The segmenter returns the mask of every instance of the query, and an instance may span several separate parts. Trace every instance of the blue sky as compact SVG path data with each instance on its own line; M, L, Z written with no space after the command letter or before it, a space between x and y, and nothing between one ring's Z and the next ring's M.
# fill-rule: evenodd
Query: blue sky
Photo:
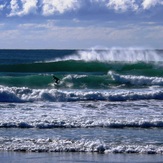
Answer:
M79 49L96 47L99 48L113 48L111 47L126 48L130 47L139 48L163 48L163 0L6 0L0 0L0 49L67 49Z

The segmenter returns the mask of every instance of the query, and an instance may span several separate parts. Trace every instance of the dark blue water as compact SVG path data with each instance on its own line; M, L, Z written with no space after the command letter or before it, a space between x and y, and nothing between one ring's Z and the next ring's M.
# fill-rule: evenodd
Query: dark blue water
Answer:
M0 64L22 64L26 63L43 62L48 60L52 60L59 57L60 58L77 53L77 51L75 50L0 50Z

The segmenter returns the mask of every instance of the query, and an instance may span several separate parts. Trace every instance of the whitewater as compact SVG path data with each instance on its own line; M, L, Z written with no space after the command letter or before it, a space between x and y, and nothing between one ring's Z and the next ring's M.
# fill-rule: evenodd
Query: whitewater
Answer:
M137 49L130 48L126 49L118 49L114 48L112 49L65 50L0 50L0 147L0 151L33 152L84 152L101 153L105 154L112 153L128 154L132 153L151 154L163 154L163 102L163 50ZM52 79L53 74L61 80L57 86Z

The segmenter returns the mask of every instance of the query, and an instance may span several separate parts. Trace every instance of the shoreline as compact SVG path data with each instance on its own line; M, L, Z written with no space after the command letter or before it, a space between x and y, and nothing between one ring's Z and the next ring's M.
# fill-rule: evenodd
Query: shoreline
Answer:
M94 162L99 163L103 162L104 163L110 162L111 163L146 163L162 163L163 157L163 155L159 154L113 154L106 154L86 153L71 153L73 152L65 153L50 153L42 152L44 153L20 152L14 152L0 151L0 157L1 163L7 163L5 162L12 163L16 163L20 162L27 163L33 163L37 162L42 163L48 162L46 163L79 163L81 162L86 163L90 163Z

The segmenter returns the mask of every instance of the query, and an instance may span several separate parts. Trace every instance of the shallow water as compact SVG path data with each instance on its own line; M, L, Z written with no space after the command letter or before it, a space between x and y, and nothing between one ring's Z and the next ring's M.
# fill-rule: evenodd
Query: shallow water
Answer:
M0 139L1 143L0 150L19 151L45 151L43 152L52 151L60 151L64 152L69 151L83 152L114 153L163 153L162 139L163 129L162 114L163 116L162 101L151 100L147 101L141 100L143 101L121 102L101 102L103 101L95 102L56 102L20 103L3 103L0 105L1 109L0 134L1 135Z
M0 156L1 160L2 163L11 162L16 162L33 163L37 162L42 163L46 163L44 162L51 163L79 163L83 162L86 163L90 163L94 162L99 163L103 162L104 163L131 163L129 162L136 163L161 163L163 159L163 155L149 155L143 154L139 155L127 154L111 154L105 155L101 154L83 153L38 153L24 153L6 152L0 152Z

